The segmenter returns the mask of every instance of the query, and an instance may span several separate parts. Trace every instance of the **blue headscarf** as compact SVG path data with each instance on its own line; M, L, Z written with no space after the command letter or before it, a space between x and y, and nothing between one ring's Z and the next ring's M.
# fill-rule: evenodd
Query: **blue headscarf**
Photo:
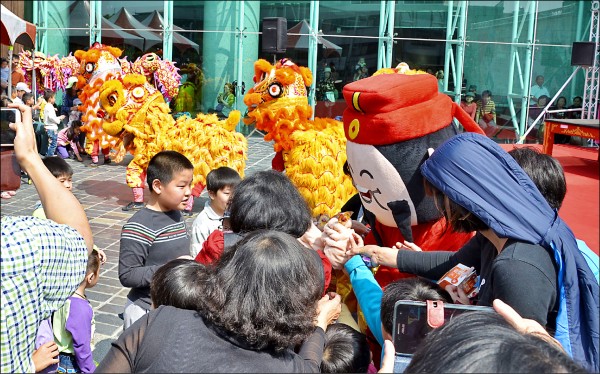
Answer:
M559 307L555 337L574 360L593 372L599 372L599 287L591 270L578 248L574 235L567 225L549 205L528 176L511 156L493 141L484 136L473 133L464 133L452 137L439 147L421 167L422 174L429 182L452 200L477 216L500 237L540 245L553 252L558 269Z

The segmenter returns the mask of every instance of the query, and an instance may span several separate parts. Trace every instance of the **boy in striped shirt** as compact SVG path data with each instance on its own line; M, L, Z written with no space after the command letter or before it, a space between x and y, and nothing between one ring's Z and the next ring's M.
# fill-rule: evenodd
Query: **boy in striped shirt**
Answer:
M154 272L165 263L177 258L189 258L190 239L187 233L185 221L180 211L184 209L188 200L192 198L191 187L193 176L193 164L183 155L174 151L158 152L150 161L147 170L147 181L151 196L145 207L134 214L122 228L119 259L119 278L122 286L132 288L127 297L124 314L124 325L125 329L151 310L150 285Z

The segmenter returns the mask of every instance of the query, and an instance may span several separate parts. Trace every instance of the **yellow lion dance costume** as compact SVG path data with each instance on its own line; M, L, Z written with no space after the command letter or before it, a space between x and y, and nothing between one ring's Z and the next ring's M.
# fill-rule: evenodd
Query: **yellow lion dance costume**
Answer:
M128 74L119 79L107 80L100 89L99 99L102 110L106 112L103 124L104 131L108 134L123 139L122 146L116 157L117 161L121 160L128 150L134 157L127 167L127 184L134 189L144 187L145 172L150 159L157 153L164 150L172 150L182 153L194 164L193 195L198 196L206 184L206 176L212 169L225 166L235 169L243 178L247 153L247 141L242 134L235 132L235 128L240 118L240 111L233 111L226 120L219 121L215 114L208 115L200 114L194 119L184 116L180 117L177 121L173 118L161 92L149 83L144 75L137 74Z
M243 100L248 107L248 118L243 118L246 125L254 124L257 129L266 132L264 139L268 141L274 141L275 157L273 161L273 169L284 171L298 189L307 202L315 218L322 216L331 217L338 213L345 202L356 193L350 177L343 172L343 166L346 161L346 141L342 123L328 118L316 118L311 121L312 109L308 102L306 87L311 85L313 77L311 71L307 68L298 66L288 59L282 59L273 66L267 61L262 59L255 62L255 86L248 91Z
M83 123L82 129L87 135L86 151L92 156L93 163L98 163L98 156L101 149L107 161L109 150L119 148L120 139L105 133L102 127L104 112L100 110L99 95L100 89L105 82L123 77L125 75L135 73L144 75L148 81L161 91L164 97L170 99L177 95L180 77L173 63L160 59L158 55L150 53L144 55L132 63L121 57L122 51L118 48L108 46L96 42L87 51L77 50L74 55L79 65L77 88L82 90L79 96L82 103L83 114L81 119Z

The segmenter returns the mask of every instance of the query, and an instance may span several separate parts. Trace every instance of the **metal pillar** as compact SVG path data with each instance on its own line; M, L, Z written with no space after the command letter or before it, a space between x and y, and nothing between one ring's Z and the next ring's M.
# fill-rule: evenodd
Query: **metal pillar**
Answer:
M600 69L599 65L600 61L600 35L600 1L593 1L592 3L589 41L595 43L595 50L593 66L586 68L586 79L584 89L582 110L583 108L582 118L591 119L598 119L598 113L600 74Z
M454 14L453 10L454 6L454 1L451 0L447 2L448 4L447 20L446 31L446 46L444 64L444 69L443 90L444 92L448 91L448 80L451 63L452 65L452 70L455 70L454 57L454 51L452 47L454 43L453 37L454 31Z
M33 13L33 23L36 24L37 36L37 50L45 54L48 54L47 47L47 36L48 14L48 2L42 1L33 1L34 8Z
M245 0L243 0L238 3L239 5L238 16L239 14L238 22L238 26L236 27L237 33L236 37L238 38L237 49L237 56L240 56L237 61L242 61L242 56L244 56L243 49L244 51L244 39L247 37L243 34L246 30L245 23ZM243 68L242 64L236 64L235 67L237 69L236 80L237 84L236 89L236 94L235 109L240 110L243 103L242 85L243 79ZM243 122L241 117L237 126L236 131L241 132L243 128Z
M89 33L90 37L90 47L95 42L101 42L101 38L102 30L101 32L102 24L102 1L92 0L89 2L90 8Z
M163 21L164 19L163 28L163 54L162 58L165 60L172 60L172 51L173 45L172 41L173 33L173 0L164 1L164 14Z
M467 11L468 2L463 1L458 3L457 14L458 23L457 30L456 55L456 59L458 62L456 65L456 69L453 75L454 83L454 88L455 102L460 103L462 92L462 88L464 69L464 61L466 37Z
M531 83L531 78L535 44L535 26L537 14L537 1L530 1L525 8L522 22L517 35L515 35L517 40L526 19L528 19L527 42L526 41L525 67L520 82L522 87L520 99L521 99L521 111L517 130L517 134L521 137L518 143L522 143L524 139L522 135L525 131L528 115L528 107ZM518 63L518 51L517 55L514 57ZM520 62L517 66L520 72ZM508 78L512 80L513 76ZM511 100L516 97L512 96Z
M510 57L511 61L509 66L508 87L508 103L511 116L511 121L517 132L519 128L518 125L519 122L516 117L516 112L513 99L518 99L522 100L522 93L524 89L523 78L519 57L518 47L519 37L524 22L519 25L519 17L520 1L515 1L515 9L513 13L513 18ZM517 68L518 72L520 94L513 93L514 83L515 65ZM523 22L526 18L527 17L523 17Z
M386 67L395 67L392 60L393 50L393 46L395 6L395 1L381 1L380 6L380 21L379 28L377 70Z
M311 1L310 12L310 32L309 39L308 62L308 68L316 74L317 70L317 54L318 42L317 35L318 37L319 6L319 1ZM308 97L309 103L313 109L313 113L312 117L314 118L314 110L316 103L315 99L316 87L317 79L313 79Z
M392 61L394 40L393 39L394 35L395 19L395 1L387 1L387 19L388 25L386 45L385 53L387 65L381 67L394 67L395 63Z
M377 70L385 66L389 66L385 60L385 34L387 19L385 15L386 11L386 6L385 1L380 1L380 17L378 37L378 47L377 66Z
M448 10L446 32L446 43L444 67L444 92L448 93L448 80L450 75L453 77L455 102L460 103L462 90L463 72L465 44L466 40L465 36L466 32L466 19L468 2L464 1L457 2L456 11L454 9L455 1L448 1ZM456 30L457 35L456 39L452 39ZM452 47L456 44L456 52Z
M576 28L576 34L575 41L580 41L584 40L586 30L583 26L583 20L584 6L587 4L584 1L578 2ZM572 98L578 95L576 87L578 86L578 81L579 76L575 76L572 81L570 88L570 92L568 97ZM576 67L572 67L573 71ZM585 77L585 69L583 72Z

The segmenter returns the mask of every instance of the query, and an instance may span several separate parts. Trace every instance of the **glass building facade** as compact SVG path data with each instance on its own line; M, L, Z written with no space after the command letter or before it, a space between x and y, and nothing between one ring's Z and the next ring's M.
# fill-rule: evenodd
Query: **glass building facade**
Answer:
M47 54L63 56L78 49L85 49L95 41L120 47L131 62L146 52L156 52L165 58L175 61L185 74L185 79L196 82L201 87L196 94L195 111L207 111L215 107L217 96L226 82L237 82L236 107L244 113L243 90L252 86L253 62L261 57L270 61L285 57L311 69L315 77L310 96L317 116L341 116L345 106L341 93L334 104L320 101L315 89L325 65L335 69L336 87L340 93L343 85L353 80L360 60L365 62L369 75L382 67L392 67L403 61L411 67L435 73L441 70L440 89L458 103L470 85L476 85L478 94L485 90L490 90L497 107L497 124L515 127L520 135L527 128L530 88L539 74L545 76L545 85L553 96L573 74L575 67L570 66L572 42L589 40L592 1L381 1L359 0L333 1L185 1L34 1L26 2L25 18L38 26L37 49ZM288 42L286 53L275 54L263 52L261 33L265 17L282 17L287 20ZM585 73L581 68L561 91L570 106L575 96L583 96Z

